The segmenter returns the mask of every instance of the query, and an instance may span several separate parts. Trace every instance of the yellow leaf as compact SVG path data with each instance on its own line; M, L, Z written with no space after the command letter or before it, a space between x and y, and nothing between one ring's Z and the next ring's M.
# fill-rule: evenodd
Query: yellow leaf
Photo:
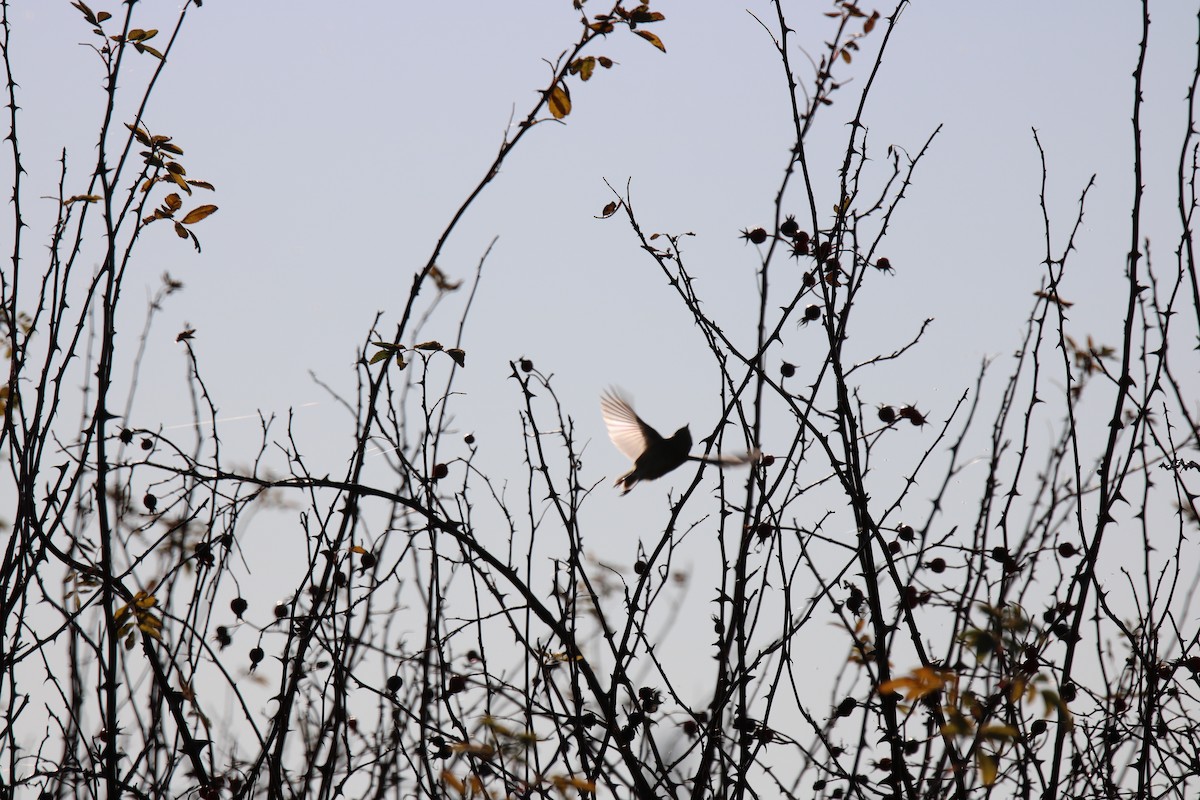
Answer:
M567 116L571 111L571 103L569 95L563 86L557 84L550 90L547 100L550 111L553 117L560 120Z
M998 740L1014 740L1018 738L1020 734L1014 727L1007 725L992 725L980 728L979 734L986 738Z
M126 127L132 132L137 140L142 144L146 146L150 146L152 142L148 133L139 127L126 123Z
M998 765L996 757L981 750L977 754L977 762L982 783L986 786L992 786L996 780L998 769Z
M661 51L665 53L665 46L660 38L655 34L651 32L643 30L634 31L637 35L647 40Z
M172 212L177 210L181 207L182 203L180 196L176 193L168 194L164 199L164 206Z
M485 743L461 742L457 742L451 745L451 751L459 753L465 753L481 757L486 759L492 757L495 753L495 749L492 745Z
M187 193L190 195L192 191L184 178L174 173L168 172L165 178L173 182Z
M452 773L448 770L443 770L441 774L441 780L461 794L465 793L465 784Z
M939 690L955 679L956 675L952 670L941 670L927 665L914 670L910 675L898 677L880 684L879 691L882 695L895 691L904 693L906 701L918 700Z
M190 211L181 221L184 224L192 224L200 221L206 218L218 210L217 206L209 204L199 206Z
M192 186L197 188L201 188L209 190L215 190L215 187L210 183L205 181L193 180L188 180L187 183Z

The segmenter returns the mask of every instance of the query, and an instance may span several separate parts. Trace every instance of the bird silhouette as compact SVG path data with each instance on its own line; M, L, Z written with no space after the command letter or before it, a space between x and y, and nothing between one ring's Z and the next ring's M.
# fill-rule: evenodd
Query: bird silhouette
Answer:
M635 462L629 472L617 478L615 484L623 487L622 495L627 494L638 481L658 479L690 460L725 466L744 465L758 460L760 453L756 450L741 455L716 457L692 456L690 452L693 442L689 426L680 427L670 438L665 438L638 416L627 399L614 389L609 389L601 396L601 410L610 438L619 450Z

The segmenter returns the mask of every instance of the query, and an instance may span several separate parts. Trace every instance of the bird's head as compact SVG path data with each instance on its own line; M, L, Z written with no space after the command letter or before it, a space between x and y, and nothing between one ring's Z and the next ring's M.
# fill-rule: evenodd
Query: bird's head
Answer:
M676 431L670 439L670 442L680 451L684 453L690 452L693 443L692 436L690 432L690 426L686 425Z

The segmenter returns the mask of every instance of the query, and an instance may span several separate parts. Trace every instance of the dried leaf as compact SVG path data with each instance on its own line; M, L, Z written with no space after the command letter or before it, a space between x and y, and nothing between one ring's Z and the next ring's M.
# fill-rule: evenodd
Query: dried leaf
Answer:
M82 12L88 22L94 26L99 24L98 20L89 7L84 4L81 0L76 1L71 4Z
M425 351L439 351L443 350L443 347L438 341L432 340L414 346L414 349Z
M655 34L651 32L643 30L637 30L633 32L648 41L660 50L665 53L665 46L660 38Z
M174 173L167 173L166 178L174 183L190 195L192 191L186 180L182 177Z
M174 227L175 231L179 237L186 239L189 235L187 229L182 226L179 222L175 222Z
M637 23L650 23L664 20L665 16L659 12L651 12L643 5L630 13L629 17L632 22Z
M981 782L986 786L991 786L995 782L998 771L998 763L995 756L980 750L977 754L977 762L980 774Z
M450 348L445 351L456 363L460 367L465 367L465 351L459 348Z
M439 290L448 292L457 290L462 284L462 280L454 281L450 280L435 264L430 269L430 276Z
M570 114L571 110L571 102L568 93L563 85L557 84L550 90L547 100L550 111L554 118L560 120Z
M217 206L209 204L196 207L187 214L181 221L184 224L193 224L206 218L218 210Z
M126 127L130 130L138 141L145 146L151 146L152 142L148 133L139 127L126 123Z

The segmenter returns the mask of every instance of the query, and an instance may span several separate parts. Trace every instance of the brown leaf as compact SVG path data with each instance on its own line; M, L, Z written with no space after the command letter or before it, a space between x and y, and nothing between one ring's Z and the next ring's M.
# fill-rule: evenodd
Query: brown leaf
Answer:
M462 284L462 280L454 281L450 280L440 268L433 264L430 270L430 276L439 290L448 292L457 290Z
M648 41L664 53L666 52L665 46L660 38L655 34L651 32L643 30L637 30L633 32Z
M180 238L186 239L189 235L187 229L182 226L179 222L175 222L174 227L175 231Z
M651 12L644 6L636 9L630 13L629 17L632 22L639 23L650 23L664 20L665 16L659 12Z
M566 117L571 111L571 102L568 93L563 85L557 84L550 90L547 100L550 112L554 118L560 120Z
M182 177L174 173L168 172L165 179L172 181L190 195L192 191L186 180Z
M184 224L193 224L202 220L218 210L217 206L209 204L199 206L190 211L181 221Z
M137 140L142 144L149 147L152 143L149 134L139 127L126 123L126 127L132 132Z

